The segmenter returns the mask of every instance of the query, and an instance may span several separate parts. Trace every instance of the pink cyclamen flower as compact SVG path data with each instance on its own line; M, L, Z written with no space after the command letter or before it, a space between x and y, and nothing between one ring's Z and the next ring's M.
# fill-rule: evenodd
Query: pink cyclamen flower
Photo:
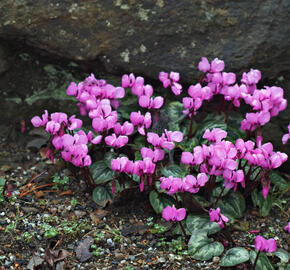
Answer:
M221 213L220 207L215 210L211 208L209 211L210 221L213 222L217 222L220 227L220 228L224 228L225 227L225 223L229 222L229 218L225 216L222 214Z
M204 132L203 138L208 140L210 142L219 142L223 140L223 139L227 137L227 132L219 128L213 128L211 132L209 129L206 129L205 134Z
M166 221L174 221L172 222L178 221L178 222L184 219L186 215L186 211L185 208L176 209L174 205L171 207L172 206L168 206L163 209L162 216Z
M267 240L261 236L259 234L255 239L255 248L260 251L263 252L267 252L271 253L275 252L277 248L275 239L272 238Z
M282 143L285 144L287 143L290 137L290 123L288 126L288 133L284 134L282 138Z
M287 223L289 224L285 226L284 229L286 232L290 233L290 222Z

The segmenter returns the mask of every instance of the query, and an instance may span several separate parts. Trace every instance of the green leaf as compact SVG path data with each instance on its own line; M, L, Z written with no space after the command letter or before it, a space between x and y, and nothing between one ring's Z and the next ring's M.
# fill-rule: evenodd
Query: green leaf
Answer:
M105 161L103 160L101 160L93 163L90 168L93 178L96 184L101 184L109 181L113 179L114 173L114 171L108 167Z
M214 188L212 196L216 198L219 196L222 190L223 186L223 184L220 186L216 186L218 187ZM232 189L227 189L225 188L223 192L221 197L223 197L227 195L231 190Z
M287 183L287 181L277 173L276 172L272 172L270 175L271 183L272 183L276 186L278 187L279 191L284 192L282 193L287 192L287 191L290 187L290 183Z
M269 192L267 197L265 200L264 198L261 190L258 194L257 190L255 190L251 193L251 197L254 204L254 206L258 206L259 208L259 215L263 217L267 216L269 213L271 209L273 202L273 197L271 193L272 192Z
M181 150L189 152L192 152L194 147L198 145L198 140L194 137L193 137L188 140L189 139L183 139L183 141L177 144L177 145Z
M175 164L172 164L167 167L165 167L161 168L161 172L163 176L167 177L171 176L176 177L180 177L180 178L184 177L187 173L187 171L182 168L182 167Z
M289 259L289 254L286 250L279 248L274 252L274 255L278 257L283 264L288 263Z
M168 124L169 130L174 131L179 131L180 129L180 124L181 122L184 118L183 110L185 109L183 105L183 103L176 101L172 102L170 102L168 106L167 111L169 119L169 123Z
M245 210L245 200L243 196L238 192L235 192L231 191L230 193L217 203L217 206L220 207L222 214L223 214L229 218L231 219L236 218L240 218L242 217Z
M274 270L274 267L273 267L265 253L260 253L255 269L256 270ZM257 252L252 250L250 253L250 260L253 265L256 258L257 254Z
M207 232L202 230L198 230L194 231L189 241L188 246L189 254L190 252L191 257L197 260L209 260L213 257L215 256L219 256L224 251L224 247L220 242L216 242L212 239L207 237Z
M215 222L210 222L209 216L198 216L191 214L187 217L186 221L186 225L189 231L192 233L197 230L199 230L206 231L208 235L213 234L221 230L220 226Z
M169 195L159 193L154 190L150 192L149 198L151 205L156 213L158 214L162 213L164 208L168 205L173 205L174 201L172 197L168 196Z
M114 152L110 152L112 151L108 152L107 152L104 157L104 159L103 159L108 168L112 169L111 168L111 161L112 159L116 159L117 158L117 154Z
M93 195L92 193L93 199L98 205L105 206L108 201L112 199L113 195L111 192L111 189L110 191L104 187L100 186L97 186L93 191Z
M221 260L220 265L224 267L236 266L236 265L240 264L249 260L249 253L245 248L237 247L235 248L234 248L227 250L225 254Z

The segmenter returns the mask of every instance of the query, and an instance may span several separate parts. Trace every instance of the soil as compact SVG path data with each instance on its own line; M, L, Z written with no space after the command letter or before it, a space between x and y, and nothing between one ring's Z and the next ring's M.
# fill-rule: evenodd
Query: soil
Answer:
M167 244L180 237L173 234L174 226L163 221L161 216L155 214L149 203L148 194L135 191L121 195L112 201L108 201L103 208L92 200L91 191L87 189L86 184L75 180L67 169L52 163L43 157L43 149L42 145L45 140L42 134L35 136L35 130L26 131L22 134L19 129L12 128L9 138L2 136L0 147L0 176L6 179L12 194L10 200L6 195L4 201L0 203L0 269L143 269L222 269L218 264L220 257L215 257L211 260L206 262L196 261L186 254L186 245L174 249L173 245ZM230 229L237 246L243 246L253 250L253 235L249 234L249 230L258 230L261 234L266 233L276 238L278 247L288 250L289 244L289 236L283 229L289 218L290 212L285 203L283 213L277 206L272 209L269 216L263 218L258 216L258 210L252 207L247 210L243 219L238 220ZM54 173L60 174L61 178L68 177L68 183L44 187L31 191L34 187L52 183ZM165 232L159 234L154 231L154 223L165 227ZM232 269L250 269L250 264L244 264ZM276 258L272 257L272 262L277 262Z

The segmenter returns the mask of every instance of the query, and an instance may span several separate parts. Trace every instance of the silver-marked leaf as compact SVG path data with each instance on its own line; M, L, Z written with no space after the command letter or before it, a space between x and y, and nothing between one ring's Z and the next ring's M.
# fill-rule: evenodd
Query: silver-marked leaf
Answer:
M165 167L161 168L161 174L166 177L168 177L170 176L184 178L182 177L186 176L187 172L184 168L175 164L172 164L167 167Z
M256 270L274 270L274 267L273 267L265 253L260 253L255 269ZM253 264L256 258L257 254L257 252L253 250L250 253L250 260L252 264Z
M168 205L172 206L174 202L172 197L168 196L169 195L159 193L154 190L150 192L149 198L151 205L157 214L158 214L162 213L164 208Z
M207 237L207 232L203 230L196 230L192 234L188 244L188 250L191 257L197 260L209 260L213 257L215 256L219 256L224 250L224 246L219 242L217 242L212 239Z
M95 183L97 184L101 184L109 181L113 179L114 173L114 171L108 167L106 163L102 160L103 161L98 161L93 163L90 169L91 172Z
M108 152L107 152L104 157L104 159L103 159L108 168L112 169L111 168L111 161L112 159L116 159L117 158L117 154L114 152L110 152L112 151Z
M272 183L276 186L278 187L279 191L284 192L288 192L286 191L290 189L290 183L286 183L288 182L281 176L277 173L276 172L272 172L270 175L271 183Z
M249 254L249 253L245 248L239 247L235 247L237 248L234 248L227 250L225 254L222 258L220 262L220 265L224 267L235 266L244 262L248 261L250 257Z
M213 234L221 230L220 226L215 222L211 222L209 218L209 216L198 216L190 214L187 218L186 221L186 225L189 231L192 233L197 230L201 230L206 231L208 235Z
M104 187L100 186L97 186L93 191L93 192L92 196L94 201L99 205L103 207L105 207L108 202L112 200L113 195L111 191L110 189L110 191Z
M238 192L235 192L231 191L230 193L217 203L217 206L220 207L222 214L223 214L229 218L231 219L235 218L239 218L242 217L245 210L245 200L243 196Z
M278 257L283 264L288 263L289 259L289 254L286 250L279 248L274 252L274 255Z
M271 187L270 190L266 199L264 198L261 191L259 192L257 192L257 190L252 191L251 196L254 206L258 206L259 208L259 215L263 217L267 216L269 213L271 209L273 202L273 197L271 193Z

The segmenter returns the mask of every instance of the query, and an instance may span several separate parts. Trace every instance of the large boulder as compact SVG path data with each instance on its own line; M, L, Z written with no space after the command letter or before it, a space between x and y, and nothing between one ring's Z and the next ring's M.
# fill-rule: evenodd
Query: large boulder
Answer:
M134 72L156 78L160 70L168 71L172 70L181 72L183 81L191 82L193 78L197 78L196 66L201 56L218 57L225 60L228 70L241 72L251 67L260 68L263 73L263 77L272 78L283 71L289 70L290 64L290 33L289 29L290 13L290 0L277 1L269 0L258 1L246 0L237 1L233 0L184 0L180 1L172 0L148 0L144 1L128 0L23 0L0 0L0 37L17 41L23 40L27 43L50 53L73 60L102 62L107 72Z

